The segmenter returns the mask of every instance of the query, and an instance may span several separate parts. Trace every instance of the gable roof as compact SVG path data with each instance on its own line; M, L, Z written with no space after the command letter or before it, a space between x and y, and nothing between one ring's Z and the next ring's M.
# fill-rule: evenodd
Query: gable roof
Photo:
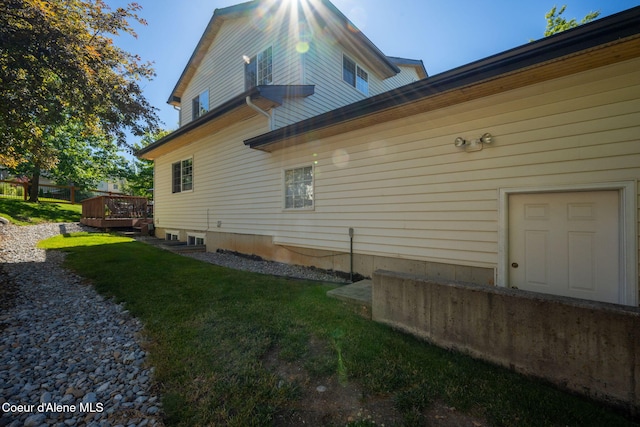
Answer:
M396 65L399 66L407 66L415 68L419 78L423 79L429 76L422 60L416 60L389 56L388 59Z
M634 58L640 57L640 6L633 8L527 44L413 83L246 140L245 146L270 152L278 149L396 119L420 112L433 110L598 67Z
M640 6L633 8L527 44L398 88L258 136L245 140L245 145L268 152L298 144L423 112L430 111L498 93L614 63L640 57ZM241 107L241 97L248 95L253 99L264 98L264 102L271 102L258 91L246 93L231 101L226 109L211 111L201 118L153 143L136 153L140 157L152 159L176 146L190 142L189 135L206 133L212 125L217 128L233 120L235 114L248 114L250 109ZM289 96L306 96L311 93L310 89L292 92Z
M297 98L306 97L314 94L315 89L314 85L259 85L248 90L214 108L198 118L190 122L167 135L139 150L135 153L139 158L153 159L180 146L190 142L189 137L196 135L206 135L217 131L228 125L255 115L255 110L248 106L247 98L264 111L282 104L285 98Z
M358 50L372 67L384 78L392 77L400 72L394 60L400 58L390 58L385 55L343 14L328 0L308 0L310 12L314 15L314 20L325 29L331 32L340 40L346 41L350 47ZM224 8L215 9L213 15L167 101L171 105L179 106L183 94L192 78L218 34L225 21L248 15L259 7L264 7L270 10L276 8L279 3L273 0L255 0Z

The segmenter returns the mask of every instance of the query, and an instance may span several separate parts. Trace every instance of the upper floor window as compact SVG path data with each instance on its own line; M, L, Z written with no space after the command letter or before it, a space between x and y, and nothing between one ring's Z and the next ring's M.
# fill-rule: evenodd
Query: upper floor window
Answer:
M285 170L284 175L285 197L285 209L292 209L313 208L314 198L313 167L307 166L293 169Z
M209 94L207 89L200 94L194 98L193 97L192 104L192 119L194 120L203 115L209 111Z
M347 56L343 54L343 80L363 93L368 95L368 73Z
M245 89L247 90L260 85L267 85L272 84L273 79L272 76L273 61L272 56L272 47L268 47L267 49L250 58L245 57Z
M189 158L172 164L172 192L175 193L193 190L193 159Z

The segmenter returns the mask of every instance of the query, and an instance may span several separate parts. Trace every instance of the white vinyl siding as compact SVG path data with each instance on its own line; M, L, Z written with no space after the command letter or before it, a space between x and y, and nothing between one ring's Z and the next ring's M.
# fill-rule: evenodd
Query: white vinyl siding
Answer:
M193 99L204 91L209 89L209 111L245 92L245 60L256 56L270 46L272 50L272 68L271 85L315 85L315 94L306 98L286 99L283 105L272 110L275 127L279 128L354 102L413 81L416 71L406 66L400 75L383 80L363 64L362 69L367 72L367 95L356 88L345 90L345 84L342 80L342 56L346 49L322 29L303 23L294 31L288 19L269 28L276 29L270 34L266 34L254 25L251 17L242 17L225 21L182 96L180 116L180 126L185 125L193 119ZM296 49L300 40L308 41L308 50L301 53ZM362 62L354 52L347 52L348 56L358 64ZM302 36L296 36L295 31L302 31Z
M276 128L288 125L364 99L403 85L411 83L419 79L414 68L410 67L399 67L402 73L387 79L382 79L373 71L364 66L363 71L367 72L368 89L366 94L354 87L349 88L343 79L343 62L344 48L328 34L320 38L314 37L308 52L303 55L304 67L304 80L302 84L315 85L315 94L307 98L287 100L284 105L274 110L274 120ZM361 63L358 56L351 52L345 54L357 64Z
M401 66L403 65L397 67L402 71L400 73L393 77L379 81L374 81L370 87L375 93L381 93L421 80L415 68L408 66Z
M264 120L256 117L186 146L158 159L156 165L156 226L193 230L204 230L272 236L275 243L345 252L349 246L348 228L355 228L354 250L358 253L492 268L496 266L498 247L498 189L531 186L571 185L640 179L640 60L634 60L429 112L269 153L248 149L241 141L266 131ZM314 211L282 210L282 170L314 163ZM195 152L199 165L208 165L197 169L198 191L171 198L169 171L171 163L186 157ZM455 137L476 138L486 132L494 134L494 143L477 152L464 152L454 146ZM221 228L214 227L221 220Z
M285 21L270 35L266 35L253 25L252 18L248 17L226 20L182 96L181 125L185 125L192 117L190 100L204 90L209 88L210 110L214 109L225 102L245 92L245 58L256 56L258 52L263 52L269 45L272 49L272 79L274 84L288 85L293 84L302 84L300 60L299 55L292 55L288 53L294 48L288 48L292 43L288 36L289 26Z

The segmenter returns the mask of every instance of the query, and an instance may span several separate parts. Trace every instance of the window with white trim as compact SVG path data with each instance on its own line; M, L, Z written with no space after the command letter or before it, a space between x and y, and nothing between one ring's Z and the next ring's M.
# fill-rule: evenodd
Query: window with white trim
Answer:
M260 85L270 85L273 81L273 58L272 60L273 52L272 47L269 47L251 58L245 57L245 89L247 90Z
M192 245L205 245L205 235L200 233L188 233L187 238L187 245L191 246Z
M193 188L193 159L189 158L172 164L172 193L177 193L187 191L191 191Z
M314 205L314 193L313 170L313 166L308 166L299 168L284 170L284 205L285 209L311 209Z
M193 97L192 104L192 119L194 120L200 117L209 111L209 93L207 89L200 94L194 98Z
M368 95L368 73L363 69L354 61L347 56L343 54L343 80L363 93Z

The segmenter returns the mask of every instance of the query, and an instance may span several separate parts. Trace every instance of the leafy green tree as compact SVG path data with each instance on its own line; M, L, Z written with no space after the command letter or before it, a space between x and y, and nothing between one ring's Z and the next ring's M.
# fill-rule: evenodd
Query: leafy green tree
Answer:
M555 5L545 16L547 23L546 29L544 33L545 37L567 30L592 21L596 19L600 15L600 11L591 12L587 14L579 23L575 18L568 21L563 17L561 15L566 11L566 5L563 5L558 11Z
M128 194L153 198L152 189L154 185L154 161L137 158L133 160L129 169L129 173L126 178L125 190ZM161 130L152 134L148 134L143 137L139 144L133 146L134 152L143 148L161 138L172 132L169 130Z
M31 201L37 201L39 175L41 171L52 170L60 162L61 154L55 143L55 136L67 131L63 128L69 121L82 128L82 135L97 135L101 137L84 139L86 144L112 139L120 146L126 145L127 132L140 136L156 130L158 121L156 111L143 96L140 81L152 79L154 73L150 63L143 63L140 58L117 47L111 37L123 33L136 35L128 20L146 24L137 14L141 7L135 3L113 11L101 0L0 0L0 141L0 161L4 166L16 167L21 164L30 165L33 172ZM101 151L102 145L93 147Z
M57 150L58 162L54 168L48 171L47 175L60 184L71 184L84 188L95 188L99 182L124 177L127 164L127 160L119 151L117 145L112 138L102 134L95 134L83 135L81 124L69 122L57 130L51 137L52 141L48 142Z
M42 166L36 159L31 160L29 152L25 155L27 160L8 170L15 175L32 177L39 176L42 170L46 170L46 176L59 184L72 185L83 188L94 188L102 181L126 177L128 163L126 159L120 152L113 139L102 134L85 134L83 125L71 120L44 137L43 146L47 147L56 155L56 164L41 170Z

